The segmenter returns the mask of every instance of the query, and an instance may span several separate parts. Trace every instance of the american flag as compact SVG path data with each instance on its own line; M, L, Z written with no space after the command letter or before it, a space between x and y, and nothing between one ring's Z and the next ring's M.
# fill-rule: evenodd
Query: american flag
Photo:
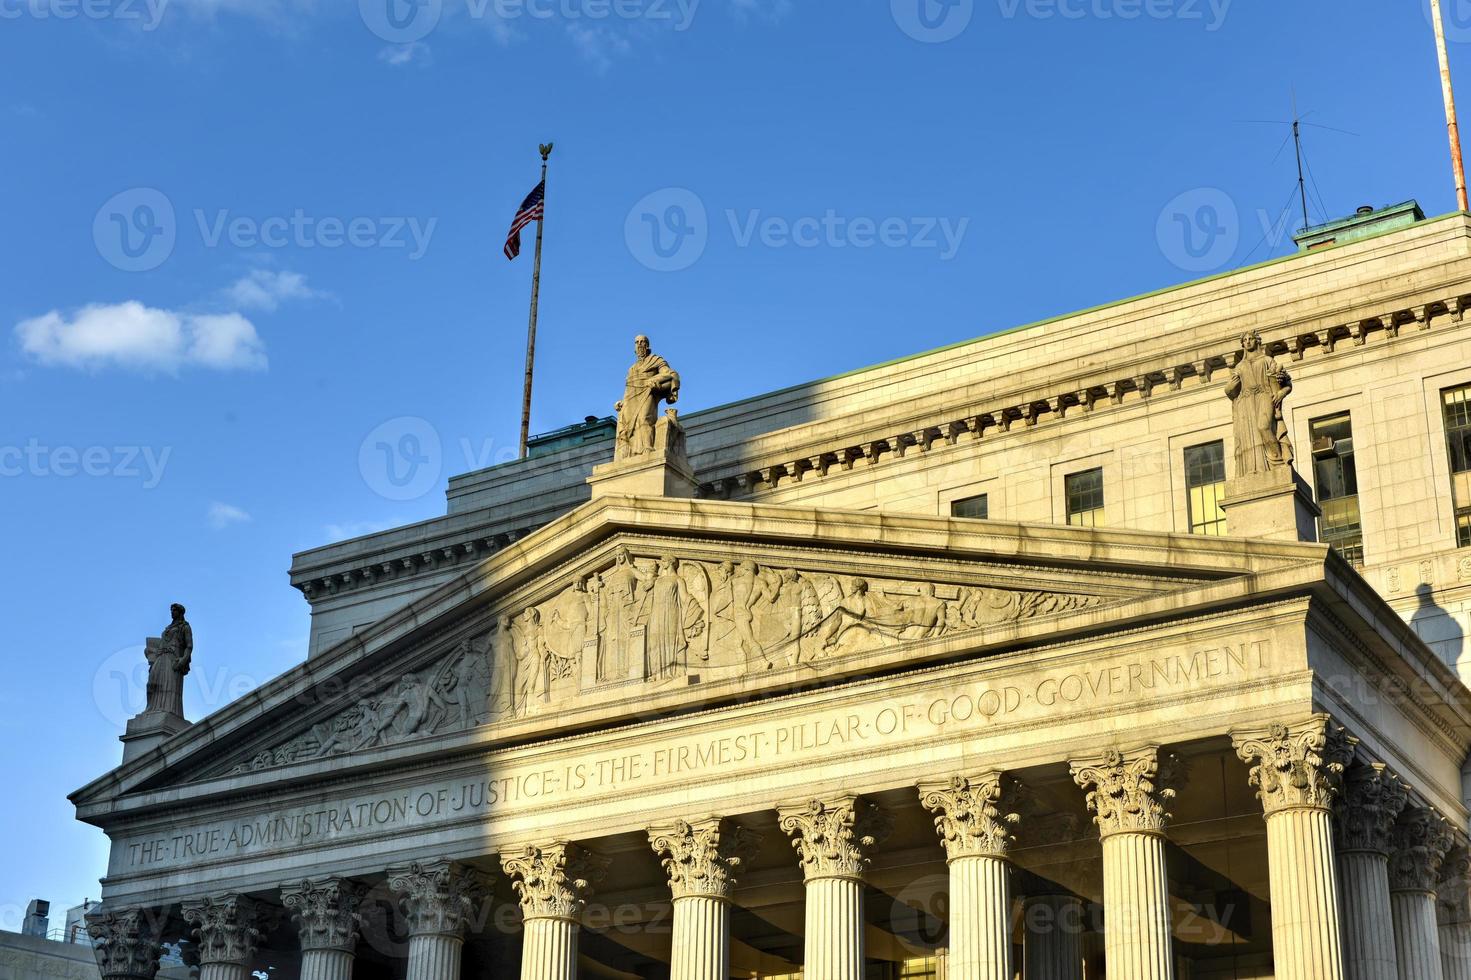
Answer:
M544 215L544 181L537 185L520 206L512 222L504 248L504 253L508 260L513 260L519 255L521 247L521 230L532 222L541 220Z

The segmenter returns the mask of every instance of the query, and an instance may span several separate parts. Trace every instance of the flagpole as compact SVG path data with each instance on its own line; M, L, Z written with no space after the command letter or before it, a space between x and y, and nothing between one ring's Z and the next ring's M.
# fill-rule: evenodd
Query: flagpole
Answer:
M554 145L548 143L539 146L542 161L541 180L543 191L542 217L538 219L527 340L523 401L519 448L519 458L527 459L530 422L531 405L542 254L544 216L545 210L545 184L547 177L547 161Z
M1435 31L1441 79L1459 210L1463 212L1470 211L1460 135L1447 49L1440 0L1431 0L1432 21Z

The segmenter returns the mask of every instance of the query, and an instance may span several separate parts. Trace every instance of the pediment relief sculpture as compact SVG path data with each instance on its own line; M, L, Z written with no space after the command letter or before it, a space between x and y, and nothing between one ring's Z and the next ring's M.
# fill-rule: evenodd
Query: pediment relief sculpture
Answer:
M872 577L763 565L753 560L713 561L680 558L671 554L637 555L620 546L600 571L578 576L552 597L516 612L502 612L491 627L455 644L427 666L411 671L287 742L233 768L238 773L386 746L411 739L521 720L588 702L793 668L820 670L827 664L904 643L934 639L1028 619L1095 607L1109 600L1108 596Z

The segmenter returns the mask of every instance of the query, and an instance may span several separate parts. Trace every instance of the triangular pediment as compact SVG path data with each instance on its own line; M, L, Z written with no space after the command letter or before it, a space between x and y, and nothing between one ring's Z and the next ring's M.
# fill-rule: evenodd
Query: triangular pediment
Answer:
M415 753L453 751L455 747L522 743L755 697L777 696L795 688L1045 642L1171 609L1160 597L1324 558L1319 547L1173 535L699 501L611 497L590 503L469 570L464 575L218 712L75 796L77 802L189 783L296 777L330 766L381 764Z

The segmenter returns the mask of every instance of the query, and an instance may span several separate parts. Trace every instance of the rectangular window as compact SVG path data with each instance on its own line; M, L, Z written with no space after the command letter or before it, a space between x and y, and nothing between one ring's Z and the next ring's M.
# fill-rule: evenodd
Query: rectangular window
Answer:
M974 496L956 500L951 503L951 516L960 518L981 519L988 519L988 497L985 493Z
M1184 455L1188 516L1191 534L1224 535L1226 531L1225 513L1219 504L1225 492L1224 442L1216 442L1185 448Z
M1364 560L1363 540L1352 432L1349 413L1313 420L1309 425L1317 499L1322 512L1319 522L1319 539L1335 547L1346 560L1361 566Z
M902 980L931 980L938 977L938 959L934 957L923 957L925 958L909 959L899 965L898 977Z
M1471 547L1471 384L1442 391L1444 422L1447 436L1452 484L1452 494L1458 547Z
M1104 525L1104 505L1103 472L1100 467L1065 476L1065 499L1068 525L1093 527Z

